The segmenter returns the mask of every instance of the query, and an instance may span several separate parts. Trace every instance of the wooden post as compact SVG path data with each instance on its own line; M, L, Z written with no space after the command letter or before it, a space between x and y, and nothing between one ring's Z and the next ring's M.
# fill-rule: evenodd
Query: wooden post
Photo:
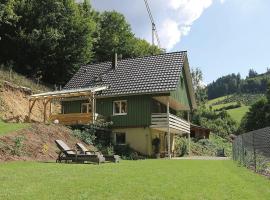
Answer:
M93 125L95 122L96 108L96 104L94 91L92 94L92 121Z
M190 151L191 153L190 148L191 140L190 135L190 131L189 129L188 136L188 153L189 157L191 154ZM190 121L190 113L188 110L187 115L187 119L189 123Z
M43 118L44 124L46 122L47 114L46 115L47 109L46 110L47 106L47 105L50 101L50 100L49 98L46 102L46 99L43 100L44 112L44 120Z
M31 114L34 104L35 106L36 101L36 100L37 99L33 100L33 103L31 99L30 98L29 103L29 108L28 119L30 124L31 120Z
M170 145L171 141L170 128L169 120L171 119L169 119L170 115L170 111L169 107L170 109L169 96L167 99L167 130L168 138L167 136L168 151L168 156L170 160L171 158L171 143Z

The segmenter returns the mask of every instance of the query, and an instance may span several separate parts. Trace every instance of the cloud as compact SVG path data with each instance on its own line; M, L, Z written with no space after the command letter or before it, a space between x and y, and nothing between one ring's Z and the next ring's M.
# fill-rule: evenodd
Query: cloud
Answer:
M171 50L175 45L181 41L182 37L188 35L191 29L192 24L201 16L206 9L212 5L213 1L214 0L169 0L168 3L168 9L172 14L171 18L167 18L162 22L161 31L161 43L169 50ZM219 1L223 1L225 0L221 0Z
M165 48L169 51L173 49L176 45L176 44L180 42L183 37L188 35L192 29L192 26L195 21L201 17L205 10L209 8L215 1L222 4L227 0L148 0L157 28L160 37L162 48ZM94 7L101 11L106 10L116 10L124 14L131 25L133 30L137 36L146 39L151 43L151 24L143 1L141 0L133 1L135 0L92 0Z

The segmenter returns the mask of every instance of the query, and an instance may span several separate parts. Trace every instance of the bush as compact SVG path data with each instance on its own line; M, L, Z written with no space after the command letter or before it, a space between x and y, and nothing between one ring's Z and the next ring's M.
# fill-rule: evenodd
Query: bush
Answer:
M87 144L89 144L93 145L96 138L95 133L95 131L91 129L87 129L83 130L76 129L74 130L73 131L73 135L79 139Z
M136 160L144 158L144 157L139 155L138 152L137 152L128 145L115 145L114 148L115 154L120 155L122 159L127 160Z
M14 141L14 145L11 149L11 153L14 155L21 156L23 152L24 143L23 143L25 139L25 137L23 136L18 136L16 137L15 137L13 141Z
M175 140L175 151L178 157L179 156L181 157L187 155L188 151L188 142L187 138L181 137L177 137Z

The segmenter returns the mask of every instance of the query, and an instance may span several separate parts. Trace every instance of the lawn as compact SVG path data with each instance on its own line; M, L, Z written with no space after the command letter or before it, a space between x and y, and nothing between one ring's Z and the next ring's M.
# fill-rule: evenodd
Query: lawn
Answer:
M27 127L28 125L29 127L29 124L21 123L4 123L4 122L0 120L0 136L8 133L14 131L22 129Z
M182 160L145 160L143 161L123 161L119 164L105 164L101 165L79 164L61 164L53 163L21 162L5 163L0 165L0 199L61 199L92 199L99 200L110 199L114 200L125 199L133 200L134 199L159 200L163 199L188 200L208 199L219 200L225 199L236 200L244 199L259 200L270 199L270 181L265 178L237 165L231 161Z
M238 108L227 110L227 111L231 116L233 119L239 122L241 122L241 121L244 116L249 110L250 106L243 106Z

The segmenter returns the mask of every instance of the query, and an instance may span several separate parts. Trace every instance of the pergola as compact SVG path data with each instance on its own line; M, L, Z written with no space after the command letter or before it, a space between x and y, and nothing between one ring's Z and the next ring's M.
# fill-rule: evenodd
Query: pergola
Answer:
M90 87L75 89L63 90L59 91L55 91L37 94L31 95L29 99L29 114L28 112L29 121L31 121L31 117L32 111L34 106L37 101L42 101L43 103L43 121L46 122L47 118L47 106L49 106L49 116L51 116L52 112L52 100L56 100L60 101L69 98L85 98L89 100L89 103L93 104L92 105L92 122L96 121L95 120L96 110L96 106L95 93L103 90L107 89L107 86L99 86L95 87Z

